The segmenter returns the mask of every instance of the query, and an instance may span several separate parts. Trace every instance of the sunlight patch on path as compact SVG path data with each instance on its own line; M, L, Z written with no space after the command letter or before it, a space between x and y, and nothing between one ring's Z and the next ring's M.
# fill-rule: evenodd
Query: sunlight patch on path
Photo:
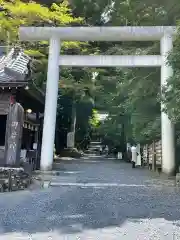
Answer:
M92 188L97 187L145 187L145 188L149 187L149 186L141 184L128 184L112 183L81 183L65 182L51 182L50 186L68 186L72 187L70 186L79 187L94 187Z
M38 232L34 234L26 233L17 233L0 234L0 239L5 240L48 240L66 240L64 239L73 240L83 240L90 239L97 240L95 239L102 240L117 240L121 239L126 240L138 240L142 239L155 240L165 240L180 239L180 227L176 225L174 221L168 221L162 218L158 218L156 219L128 219L121 225L96 229L84 229L82 224L77 224L69 225L67 229L61 229L50 230L47 232L41 232L43 233ZM69 234L65 231L69 229Z

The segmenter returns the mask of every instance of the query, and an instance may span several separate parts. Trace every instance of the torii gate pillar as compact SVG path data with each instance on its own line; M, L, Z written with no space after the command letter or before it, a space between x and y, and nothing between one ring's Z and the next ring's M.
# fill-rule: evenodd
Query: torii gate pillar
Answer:
M175 160L175 137L174 126L170 120L167 114L162 111L161 112L161 131L162 151L162 171L167 174L170 175L174 175L175 173L175 169L176 165ZM162 59L161 72L161 86L167 85L167 81L170 76L172 76L173 71L171 67L167 65L167 57L170 51L172 50L173 46L173 40L172 35L164 34L164 35L161 39L161 55ZM162 109L163 109L163 104L161 105Z
M44 117L43 133L42 142L41 157L40 166L41 170L45 171L50 170L52 169L54 149L55 128L56 124L56 119L57 103L58 95L59 73L59 64L60 46L60 42L59 38L55 37L51 37L50 42L49 49L48 68L47 73L46 94L45 106Z

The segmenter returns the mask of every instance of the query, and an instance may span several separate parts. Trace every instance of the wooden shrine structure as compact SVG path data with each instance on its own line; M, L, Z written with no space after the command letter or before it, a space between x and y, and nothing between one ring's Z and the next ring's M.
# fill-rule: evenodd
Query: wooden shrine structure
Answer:
M20 183L19 178L13 177L14 181L8 179L9 185L5 187L4 183L1 179L8 175L12 176L12 171L17 173L14 176L17 176L19 171L28 174L39 167L42 133L42 124L44 108L44 93L37 88L32 82L31 67L31 58L27 55L19 48L15 47L6 55L0 56L0 133L1 131L0 139L0 190L5 188L11 190L19 188L24 188L27 183L24 185ZM20 187L18 187L18 182L19 180Z

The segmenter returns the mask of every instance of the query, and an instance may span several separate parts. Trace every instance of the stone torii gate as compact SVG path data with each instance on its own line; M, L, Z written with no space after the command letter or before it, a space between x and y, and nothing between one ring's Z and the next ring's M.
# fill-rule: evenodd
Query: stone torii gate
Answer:
M161 67L161 86L165 85L172 72L171 67L167 65L166 61L168 52L173 48L173 36L176 32L176 27L170 27L156 26L154 27L20 27L20 40L27 41L38 41L45 40L49 41L49 53L47 79L46 96L43 133L41 157L41 170L48 170L52 169L54 141L55 134L56 114L58 92L59 74L59 66L70 66L77 67L81 66L98 67L157 67L157 66ZM107 56L99 55L101 56L60 55L60 47L62 41L160 41L161 45L161 55L131 56ZM162 171L170 175L174 171L175 167L175 158L174 127L167 115L163 112L161 112L161 128L162 150Z

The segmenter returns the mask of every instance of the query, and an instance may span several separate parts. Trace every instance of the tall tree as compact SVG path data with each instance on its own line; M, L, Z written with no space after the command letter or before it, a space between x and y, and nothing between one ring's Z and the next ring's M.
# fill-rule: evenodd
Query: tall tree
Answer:
M125 119L125 128L127 140L129 139L137 141L144 142L160 137L160 101L159 97L160 91L160 73L159 69L143 68L136 68L132 69L108 69L108 72L102 70L98 77L98 81L101 82L102 88L96 99L98 104L103 105L112 117L103 124L107 124L107 129L115 133L119 124L123 125L123 119ZM171 2L150 1L146 0L144 3L134 0L128 1L115 1L109 13L109 19L105 25L137 26L174 25L179 15L180 3L175 0ZM159 54L159 44L149 42L141 43L137 42L133 43L128 42L124 43L120 42L121 43L110 43L107 50L101 48L102 53L126 55L130 54ZM114 126L111 124L112 120L116 126L114 130L108 126ZM121 117L123 113L124 118Z
M20 26L62 26L82 24L84 19L80 17L74 17L69 6L68 1L64 0L59 3L53 3L49 6L44 6L36 2L28 1L22 1L19 0L15 1L1 1L2 10L4 10L0 12L0 24L1 28L0 31L1 41L4 46L7 41L7 32L9 37L8 41L13 45L17 44L24 48L26 53L30 55L33 59L33 65L32 63L33 73L33 80L34 84L41 88L45 89L44 88L46 84L47 62L48 60L48 42L44 41L33 43L19 42L18 37L18 31ZM61 73L62 79L62 83L65 78L66 85L70 85L75 84L76 91L67 91L65 92L61 91L61 96L63 92L63 94L68 95L72 93L73 97L73 107L78 99L84 97L84 93L89 91L86 82L85 84L82 82L81 71L75 71L72 69L63 69ZM70 53L77 52L79 48L86 50L87 43L75 42L63 42L61 49L62 53ZM64 107L64 111L58 111L58 120L60 120L59 114L65 114L66 109ZM74 115L71 126L75 126L75 113ZM71 108L74 110L74 107Z

